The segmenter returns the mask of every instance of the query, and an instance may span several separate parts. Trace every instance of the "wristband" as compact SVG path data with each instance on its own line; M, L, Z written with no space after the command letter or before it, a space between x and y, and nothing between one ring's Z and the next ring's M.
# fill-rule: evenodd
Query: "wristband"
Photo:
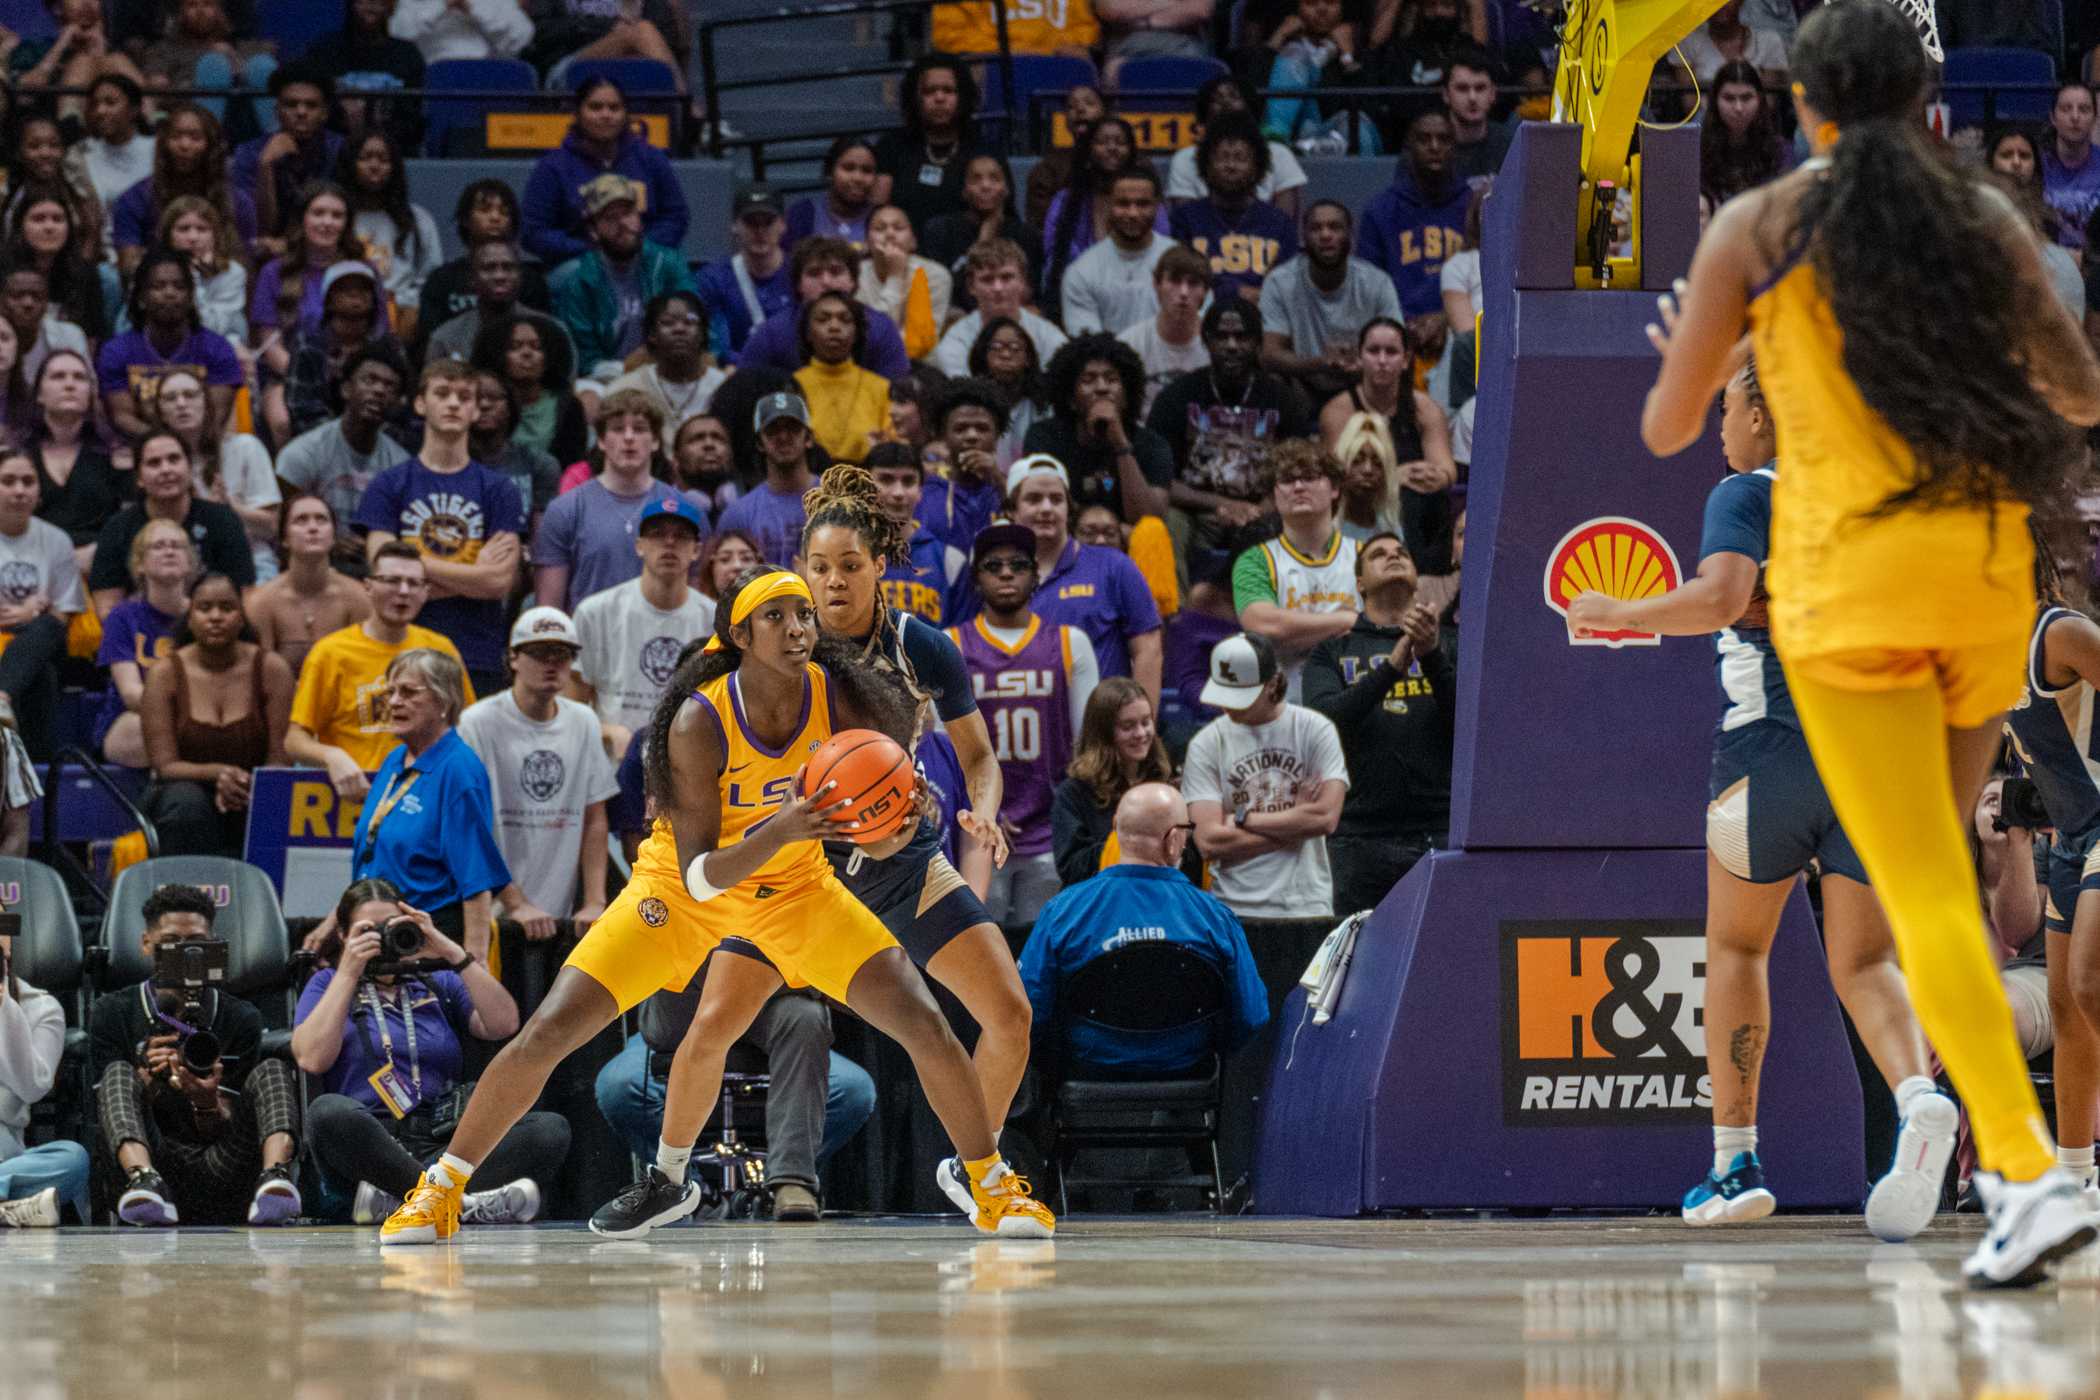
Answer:
M470 952L464 952L461 960L449 965L449 969L457 973L462 973L477 961L476 956Z
M685 874L685 882L690 896L697 902L705 902L727 892L708 881L704 873L705 852L688 865Z

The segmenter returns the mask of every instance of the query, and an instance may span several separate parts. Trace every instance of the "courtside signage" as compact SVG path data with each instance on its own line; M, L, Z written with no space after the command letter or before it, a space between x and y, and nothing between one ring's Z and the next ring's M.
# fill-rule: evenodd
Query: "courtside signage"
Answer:
M1511 1127L1642 1126L1708 1121L1711 1099L1705 1059L1704 995L1705 953L1703 925L1691 920L1512 921L1501 924L1502 1090L1504 1124Z

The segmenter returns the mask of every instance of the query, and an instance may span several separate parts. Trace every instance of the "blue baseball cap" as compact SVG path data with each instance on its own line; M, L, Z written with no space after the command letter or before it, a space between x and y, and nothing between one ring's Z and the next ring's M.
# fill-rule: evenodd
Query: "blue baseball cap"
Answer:
M665 518L674 518L691 526L697 536L704 536L706 529L705 521L697 507L681 495L671 494L657 497L646 504L641 511L637 523L637 533L645 532L652 521Z

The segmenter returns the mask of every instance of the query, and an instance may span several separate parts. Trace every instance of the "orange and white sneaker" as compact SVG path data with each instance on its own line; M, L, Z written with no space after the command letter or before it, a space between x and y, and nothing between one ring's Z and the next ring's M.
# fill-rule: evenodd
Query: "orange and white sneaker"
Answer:
M1033 1198L1029 1182L1002 1164L993 1170L998 1174L995 1183L987 1187L981 1180L970 1183L975 1207L974 1222L981 1231L1003 1237L1046 1239L1053 1235L1056 1223L1052 1212L1043 1204Z
M380 1242L383 1246L446 1243L457 1233L461 1219L463 1187L438 1185L426 1171L402 1204L380 1225Z

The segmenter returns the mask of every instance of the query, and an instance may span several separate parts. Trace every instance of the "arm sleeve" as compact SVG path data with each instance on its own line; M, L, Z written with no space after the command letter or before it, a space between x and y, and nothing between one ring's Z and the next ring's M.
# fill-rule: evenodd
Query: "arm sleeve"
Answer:
M1391 278L1392 270L1388 264L1383 216L1378 204L1375 200L1365 210L1358 224L1356 255Z
M1174 460L1172 448L1162 436L1150 428L1141 427L1133 446L1140 465L1141 473L1149 484L1164 489L1170 486L1174 477Z
M401 529L399 502L397 496L405 477L403 473L388 469L372 480L360 497L353 523L366 531L376 530L399 535Z
M911 372L910 360L896 324L883 313L871 311L868 315L869 325L868 351L869 363L865 367L893 382L906 378Z
M288 720L318 737L322 735L324 713L328 712L323 697L333 677L333 667L328 658L328 652L309 652L300 670Z
M578 373L588 373L598 362L611 357L597 323L591 299L580 275L580 264L557 271L551 287L555 318L560 321L571 339Z
M588 708L579 706L589 718L589 740L583 747L585 769L583 788L586 803L611 802L621 794L621 787L615 766L599 739L599 729L595 717Z
M905 645L921 687L936 692L936 713L944 723L977 712L978 708L967 667L957 646L943 632L915 617L906 617L900 621L905 633Z
M222 993L214 1021L222 1039L222 1061L227 1066L226 1082L234 1088L243 1083L258 1059L263 1028L261 1015L253 1005L231 994Z
M1067 778L1054 792L1052 816L1054 861L1061 884L1069 887L1097 874L1105 841L1098 839L1087 808L1094 804L1084 783Z
M1302 673L1303 699L1305 706L1325 717L1339 729L1356 727L1376 709L1394 681L1393 671L1379 658L1366 658L1354 684L1346 683L1340 639L1327 639L1315 646Z
M1227 1044L1234 1050L1245 1044L1266 1025L1270 1018L1268 993L1240 922L1221 902L1206 894L1201 894L1212 906L1217 925L1214 931L1220 950L1230 963L1229 977L1233 988L1233 1018Z
M230 507L220 505L208 514L207 535L202 552L208 569L226 574L236 585L245 589L256 582L254 556L238 516Z
M389 20L388 31L395 38L412 43L419 43L434 27L437 21L447 10L443 0L398 0L397 7Z
M450 856L455 881L463 899L501 889L513 879L496 839L492 793L484 770L474 773L462 773L457 779L457 802L449 807L466 820L445 822L445 845Z
M1233 567L1232 578L1235 613L1243 613L1252 603L1277 601L1275 582L1265 551L1258 545L1249 547L1240 554Z
M1231 721L1221 717L1199 731L1189 744L1181 781L1183 796L1190 803L1201 801L1223 802L1225 793L1222 777L1218 770L1218 748L1220 743L1217 726Z
M1157 604L1143 575L1127 556L1119 553L1113 556L1113 583L1118 596L1124 636L1134 637L1161 630L1163 624Z
M1373 296L1376 304L1374 314L1381 315L1397 320L1401 318L1401 309L1396 288L1389 276L1381 276L1374 279Z
M563 228L566 211L561 176L552 157L542 159L530 173L521 204L522 239L528 251L552 267L588 251L588 244Z
M240 362L229 341L215 332L205 331L199 341L206 364L207 382L211 386L239 388L246 382Z
M131 582L128 575L128 550L130 539L121 513L106 523L98 535L95 555L90 567L88 587L91 592L109 589L129 590Z
M125 1013L123 999L130 993L127 989L106 994L96 1000L90 1014L89 1066L91 1078L97 1082L111 1063L132 1063L133 1046L127 1038L130 1019Z
M1090 271L1081 260L1073 263L1067 270L1062 283L1062 324L1071 335L1103 330L1103 324L1089 276Z
M1067 690L1070 713L1071 732L1075 738L1081 732L1087 702L1100 682L1099 664L1090 640L1084 631L1076 627L1066 626L1061 628L1065 647L1070 659Z
M64 1040L64 1013L56 999L40 994L26 1004L13 996L0 1001L0 1086L27 1104L33 1104L46 1097L55 1081L62 1056Z
M324 967L319 969L307 983L299 996L293 1019L295 1027L303 1023L322 999L335 974L334 967Z
M1314 762L1313 766L1319 774L1322 782L1339 780L1346 788L1350 782L1347 764L1335 725L1323 715L1307 712L1307 738Z
M82 613L87 607L75 553L63 534L53 536L47 570L47 588L52 607L60 613Z
M572 493L556 500L543 516L532 541L531 562L535 567L554 566L574 566L574 526L577 512L571 505L581 498Z
M1722 480L1710 493L1705 507L1699 558L1701 562L1719 553L1738 553L1761 565L1765 563L1771 523L1770 495L1762 478L1751 475L1735 475Z
M129 392L128 366L121 353L122 347L118 340L113 339L102 347L96 359L98 386L105 397L119 392Z

